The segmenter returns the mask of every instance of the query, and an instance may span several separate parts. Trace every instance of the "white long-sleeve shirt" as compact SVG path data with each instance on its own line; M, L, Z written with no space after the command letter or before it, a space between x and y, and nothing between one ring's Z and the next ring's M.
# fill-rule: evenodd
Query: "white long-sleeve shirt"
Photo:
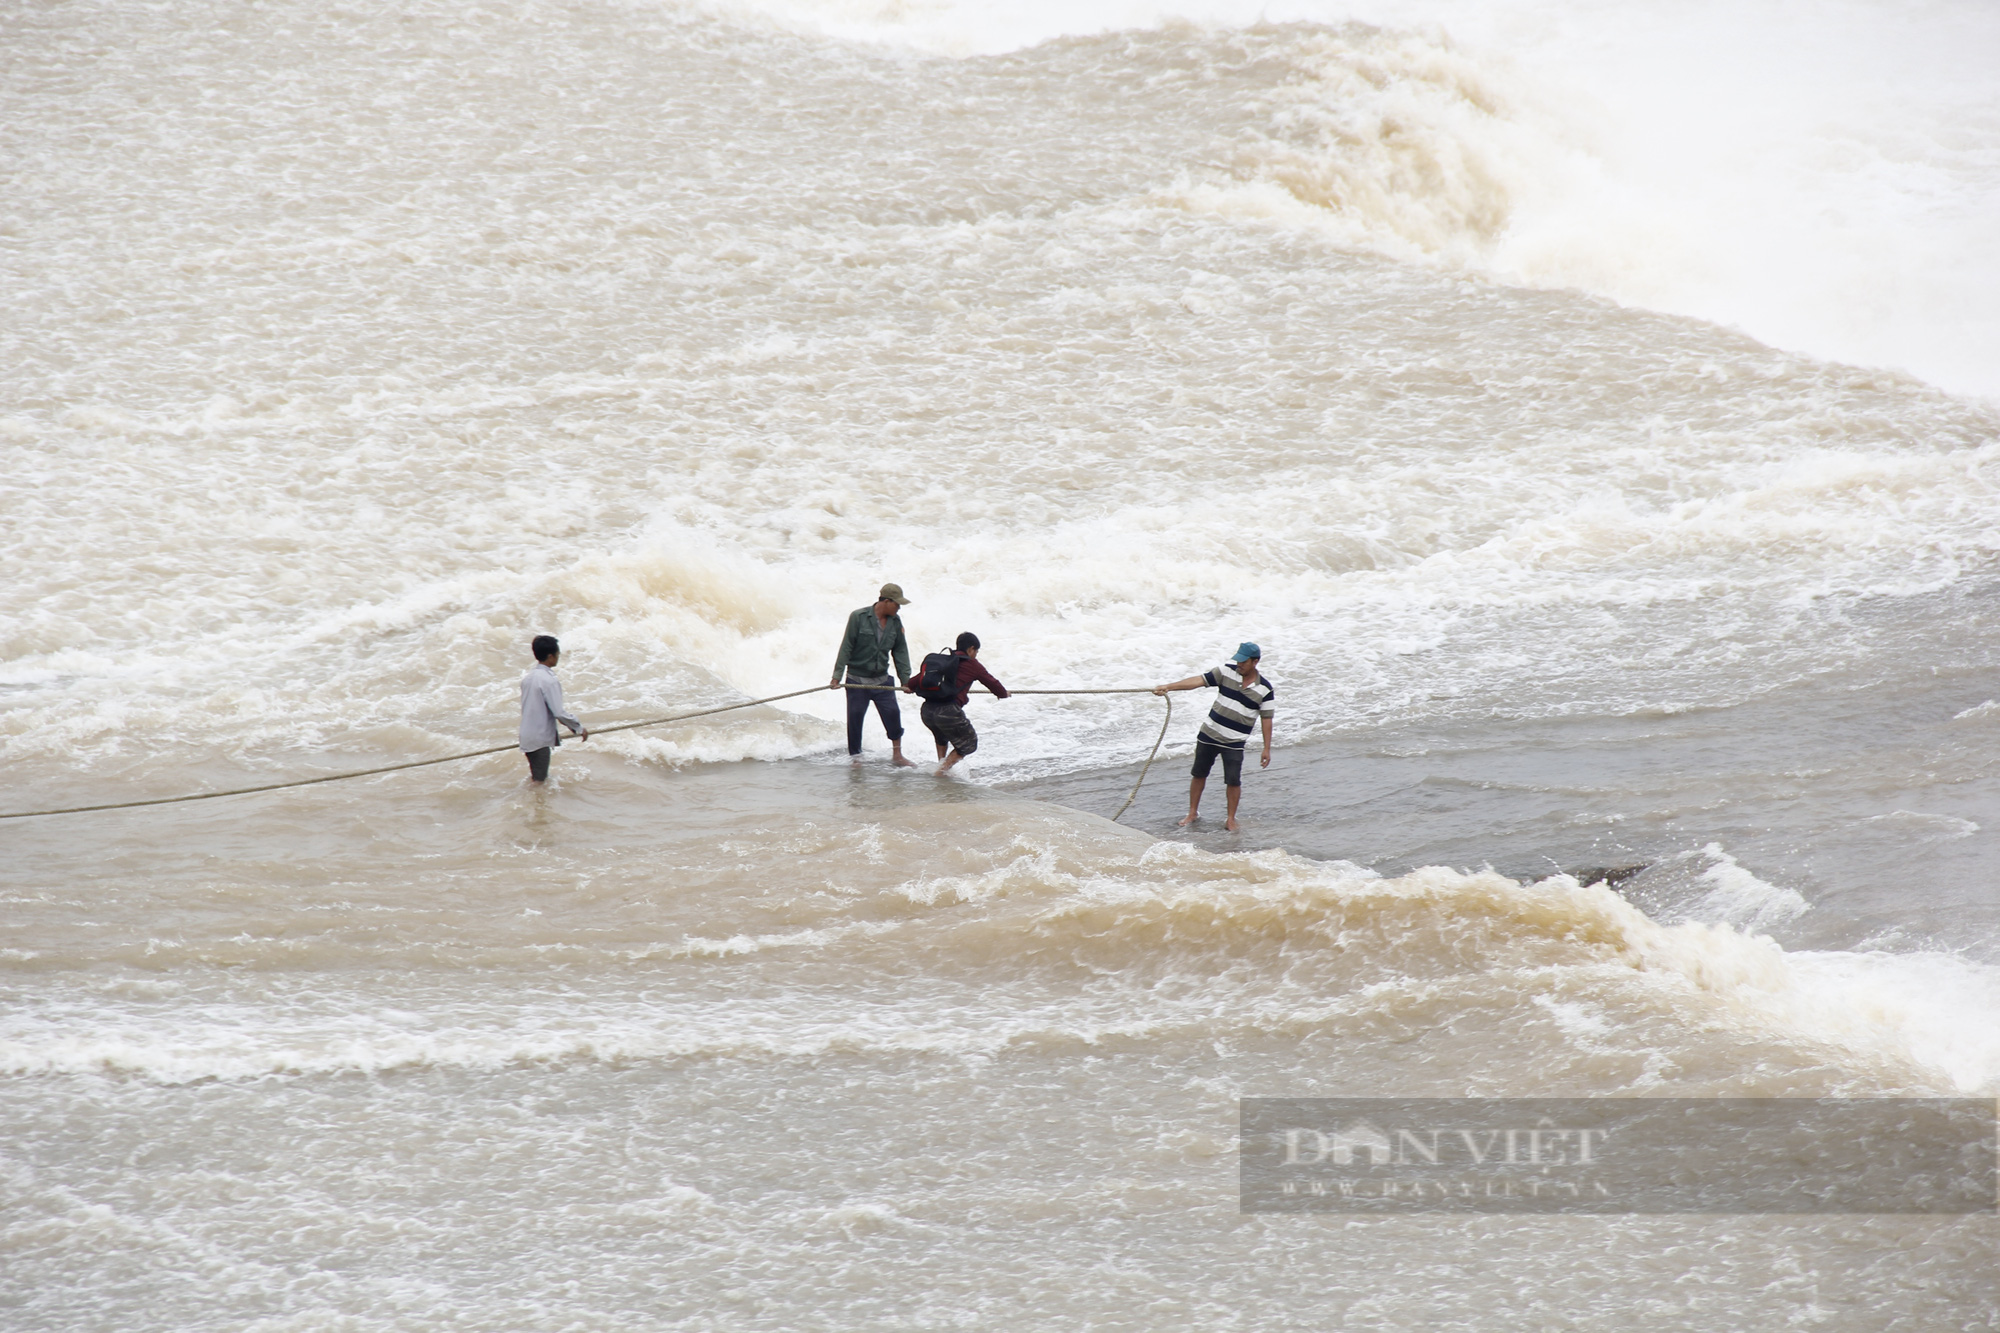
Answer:
M576 732L581 732L581 723L564 709L562 688L554 673L548 666L539 663L523 677L521 684L522 712L520 731L520 749L529 752L562 744L557 722Z

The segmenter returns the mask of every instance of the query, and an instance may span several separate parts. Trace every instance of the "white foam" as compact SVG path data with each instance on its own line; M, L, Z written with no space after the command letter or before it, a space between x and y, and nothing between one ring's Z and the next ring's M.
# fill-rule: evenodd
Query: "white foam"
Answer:
M1809 910L1810 904L1796 890L1771 884L1744 868L1717 844L1711 842L1698 854L1712 862L1699 876L1700 881L1712 886L1704 896L1684 910L1688 918L1710 924L1724 924L1746 932L1764 932L1795 919Z
M1458 1010L1532 1002L1576 1052L1647 1059L1648 1070L1707 1058L1708 1031L1726 1029L1755 1042L1844 1051L1857 1084L1990 1093L2000 1084L2000 970L1949 954L1788 953L1768 938L1726 924L1654 922L1615 892L1561 875L1533 884L1433 867L1389 880L1349 865L1309 862L1280 851L1220 856L1177 842L1043 840L1020 829L987 870L909 881L895 895L919 910L890 919L837 918L802 929L605 950L582 941L555 949L549 961L585 965L560 979L445 969L404 974L391 990L382 978L320 974L298 984L186 973L169 993L107 981L94 993L68 986L10 1008L0 1027L0 1072L21 1075L115 1073L166 1083L433 1067L488 1069L538 1062L814 1057L833 1052L898 1052L984 1061L1023 1044L1091 1045L1276 1032L1395 1009L1446 985ZM828 1008L819 989L788 981L878 944L907 965L863 1001ZM679 962L753 969L764 958L775 971L683 972L668 986L657 966ZM1067 976L1081 966L1109 983L1080 989L1035 981L1046 967ZM998 957L1023 960L1010 982L966 986ZM1462 1050L1460 1076L1481 1079L1478 1052ZM1157 980L1141 986L1115 983L1131 967ZM1650 1031L1658 1050L1632 1045Z
M1938 813L1913 811L1898 809L1886 815L1870 817L1869 822L1889 823L1923 838L1938 840L1953 840L1971 836L1981 830L1977 822L1957 816Z
M1770 939L1727 924L1658 925L1619 899L1616 907L1598 906L1617 920L1627 949L1650 970L1672 974L1723 1000L1741 1021L1764 1033L1835 1047L1867 1060L1887 1060L1916 1074L1918 1087L1958 1095L1992 1095L2000 1091L2000 968L1946 952L1786 952ZM1729 907L1740 912L1747 901L1753 919L1770 902L1768 888L1724 858L1710 872ZM1557 1020L1587 1043L1600 1035L1592 1025L1558 1014ZM1607 888L1591 891L1616 899Z
M1797 1014L1812 1030L1847 1039L1901 1049L1926 1068L1939 1072L1941 1088L1960 1095L2000 1094L2000 970L1948 952L1803 952L1787 955L1788 968L1798 980Z
M1926 5L1920 13L1883 0L1850 0L1803 14L1778 0L1665 6L1591 5L1575 0L1378 0L1235 3L1230 0L1107 0L998 6L951 0L914 6L858 0L750 0L755 8L803 28L956 55L1019 49L1053 37L1186 20L1222 25L1304 21L1337 27L1355 19L1404 31L1429 57L1403 65L1365 57L1367 79L1329 81L1322 110L1349 130L1322 166L1361 187L1332 208L1332 221L1355 241L1404 259L1428 253L1513 281L1571 287L1743 328L1764 341L1841 360L1904 369L1958 392L2000 397L2000 266L1990 253L1991 220L2000 210L2000 98L1989 72L2000 63L2000 12L1972 0ZM1437 90L1423 74L1448 61L1461 65L1488 89L1483 108ZM1371 167L1352 152L1378 153L1392 143L1423 153L1426 171L1397 172L1392 152ZM1235 208L1281 218L1291 212L1252 188ZM1368 129L1388 119L1393 136Z

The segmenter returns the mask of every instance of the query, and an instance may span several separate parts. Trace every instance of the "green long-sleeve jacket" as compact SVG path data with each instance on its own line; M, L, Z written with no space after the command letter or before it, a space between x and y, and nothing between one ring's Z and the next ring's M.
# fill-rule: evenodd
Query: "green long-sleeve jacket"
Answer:
M891 616L885 628L876 622L873 604L857 610L850 615L833 671L833 681L841 682L843 670L854 676L885 677L889 675L889 658L893 655L897 682L906 682L911 674L908 650L903 624L899 615Z

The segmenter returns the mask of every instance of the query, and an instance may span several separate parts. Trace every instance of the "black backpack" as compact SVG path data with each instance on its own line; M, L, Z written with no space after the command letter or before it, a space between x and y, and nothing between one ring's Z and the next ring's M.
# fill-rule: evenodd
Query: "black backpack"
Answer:
M909 682L912 692L928 702L956 702L960 657L953 651L938 651L925 656L916 675Z

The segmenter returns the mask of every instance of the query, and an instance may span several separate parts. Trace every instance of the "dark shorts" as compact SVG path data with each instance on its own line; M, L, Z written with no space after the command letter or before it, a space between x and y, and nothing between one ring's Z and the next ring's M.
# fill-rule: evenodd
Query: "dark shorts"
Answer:
M961 756L968 756L977 750L978 744L976 731L965 715L961 706L952 703L925 702L920 711L920 718L940 746L948 746Z
M548 776L550 765L551 747L543 747L537 750L524 752L531 771L531 777L537 781L544 781Z
M1222 759L1225 787L1240 787L1245 750L1242 746L1225 747L1203 738L1198 738L1191 772L1194 778L1206 780L1218 755Z

